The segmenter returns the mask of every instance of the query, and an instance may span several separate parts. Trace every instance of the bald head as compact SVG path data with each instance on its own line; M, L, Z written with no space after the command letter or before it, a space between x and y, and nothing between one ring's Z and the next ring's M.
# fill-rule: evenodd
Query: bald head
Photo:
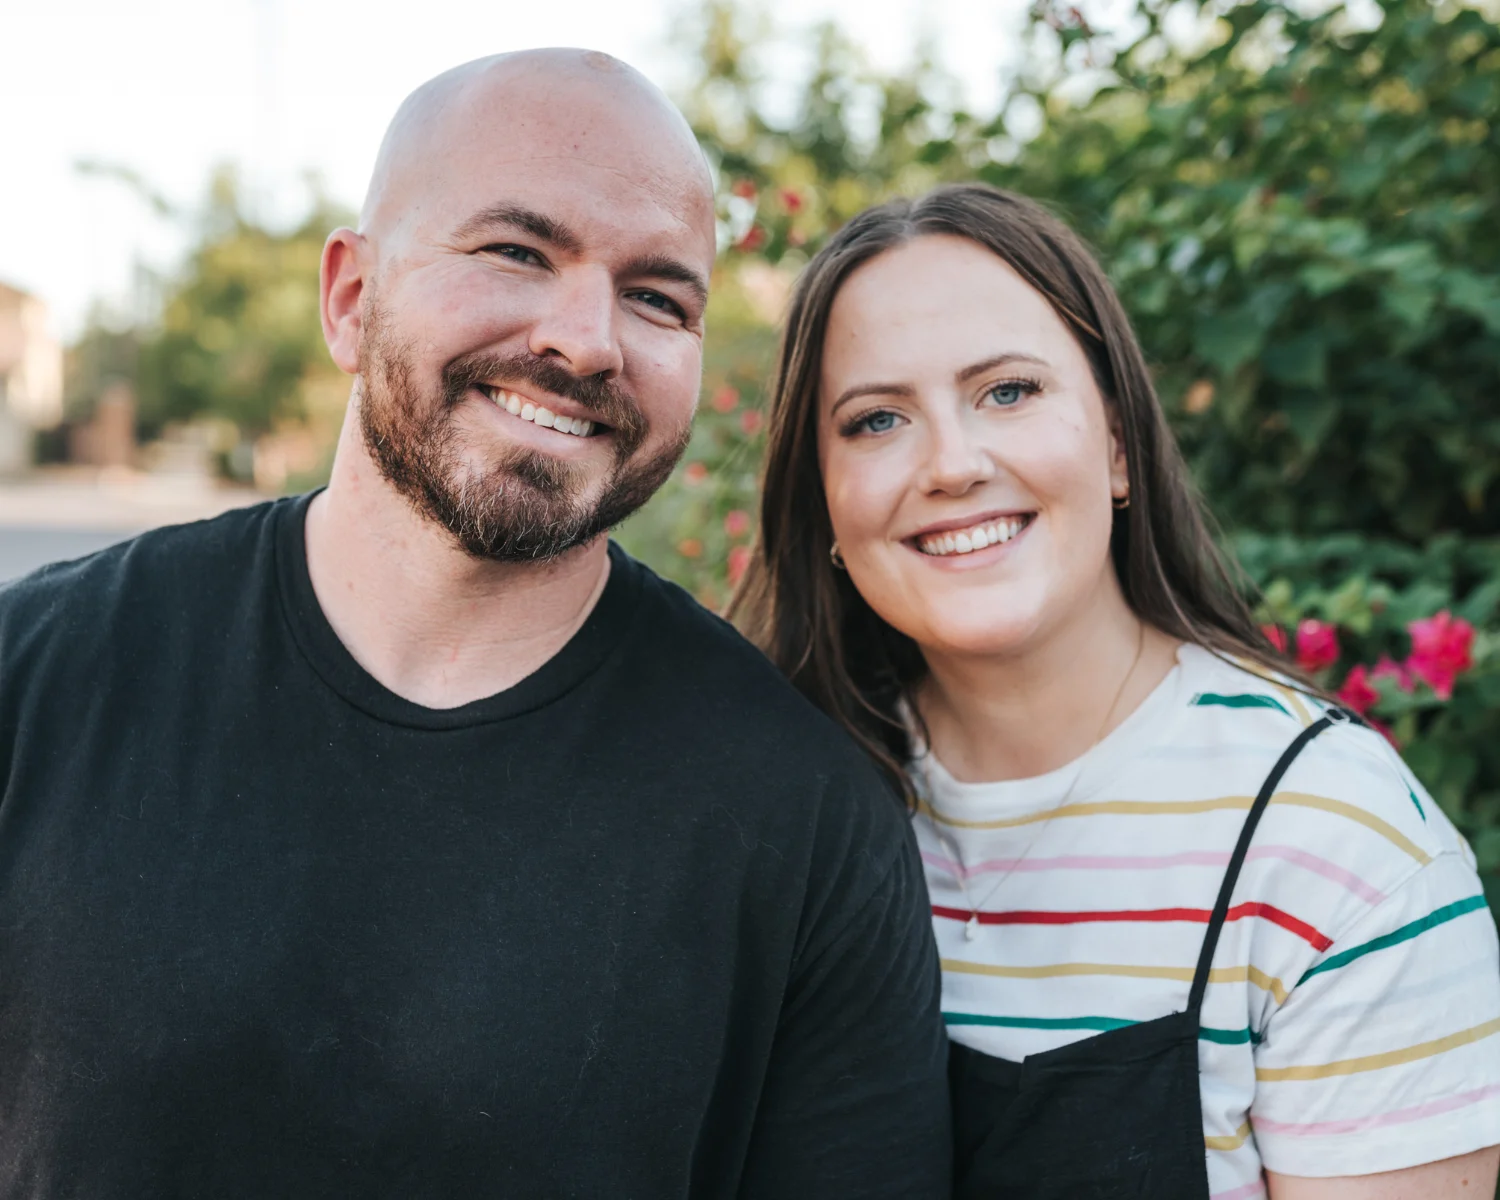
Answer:
M601 53L542 49L479 60L447 72L419 88L400 107L381 146L358 230L335 229L325 247L322 273L324 330L336 363L360 378L351 395L362 439L342 439L333 477L356 479L362 460L420 512L448 531L471 556L546 560L587 544L603 555L601 534L635 509L661 484L686 445L701 381L703 321L716 244L715 198L707 163L687 123L661 92L631 68Z
M478 59L449 70L420 86L402 103L384 136L361 213L360 231L377 238L419 216L426 197L443 190L450 191L466 176L496 163L572 158L606 171L618 171L622 182L657 193L658 199L683 207L685 220L712 221L713 189L706 160L686 120L661 90L632 67L602 52L564 48L521 51Z

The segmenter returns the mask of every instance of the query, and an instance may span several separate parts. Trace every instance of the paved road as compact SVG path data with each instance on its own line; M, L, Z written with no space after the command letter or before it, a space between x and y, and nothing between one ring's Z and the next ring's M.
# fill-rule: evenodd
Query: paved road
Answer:
M131 536L128 531L60 528L0 526L0 582L21 576L48 562L75 558L88 554Z

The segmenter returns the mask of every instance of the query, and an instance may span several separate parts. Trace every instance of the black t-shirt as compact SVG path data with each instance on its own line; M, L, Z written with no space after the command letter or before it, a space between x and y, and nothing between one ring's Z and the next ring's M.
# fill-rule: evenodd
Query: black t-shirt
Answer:
M77 563L46 569L0 592L0 1194L3 1198L560 1197L933 1198L948 1195L949 1136L938 974L914 843L900 806L853 747L727 626L614 547L607 590L579 633L545 666L508 691L449 711L427 710L387 691L356 664L323 617L306 573L303 497L150 534Z

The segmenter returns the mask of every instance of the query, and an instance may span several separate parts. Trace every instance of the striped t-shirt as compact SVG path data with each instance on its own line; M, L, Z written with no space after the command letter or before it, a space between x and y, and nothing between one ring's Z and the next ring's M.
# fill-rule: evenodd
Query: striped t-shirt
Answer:
M1218 1200L1245 1200L1263 1194L1262 1167L1285 1174L1322 1177L1396 1170L1500 1144L1500 948L1467 844L1378 733L1344 724L1326 730L1306 748L1284 777L1255 834L1216 952L1199 1035L1200 1085L1211 1194ZM1251 801L1281 753L1323 706L1190 646L1166 679L1126 721L1080 760L1042 777L998 783L960 784L928 753L912 765L923 803L916 824L931 894L950 1038L1012 1062L1114 1028L1183 1010L1210 911ZM965 940L970 909L956 877L963 870L981 914L976 938Z

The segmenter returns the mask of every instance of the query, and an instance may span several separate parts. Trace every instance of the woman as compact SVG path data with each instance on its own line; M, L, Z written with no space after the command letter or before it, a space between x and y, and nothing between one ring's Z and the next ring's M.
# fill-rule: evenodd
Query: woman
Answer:
M851 731L913 797L944 975L961 1197L1276 1198L1492 1196L1500 1157L1500 985L1495 932L1467 846L1382 739L1288 680L1256 628L1211 540L1126 317L1099 267L1068 229L1022 197L962 185L870 210L843 228L806 268L793 299L774 396L758 555L737 603L738 617L803 691Z

